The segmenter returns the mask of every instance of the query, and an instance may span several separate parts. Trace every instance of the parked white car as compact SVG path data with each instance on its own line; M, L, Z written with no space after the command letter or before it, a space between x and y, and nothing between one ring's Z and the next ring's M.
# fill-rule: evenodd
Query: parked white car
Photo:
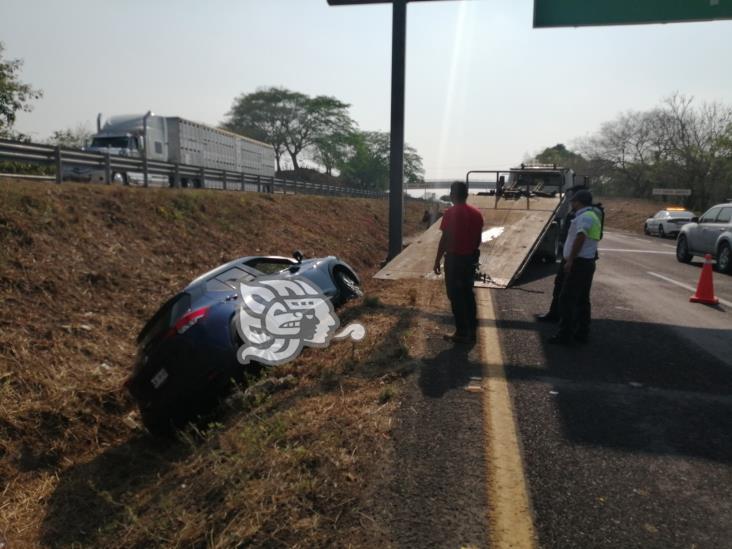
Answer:
M693 213L683 208L666 208L656 213L653 217L646 220L644 226L644 233L648 235L656 234L662 238L669 236L674 236L678 235L682 226L693 221L694 215Z

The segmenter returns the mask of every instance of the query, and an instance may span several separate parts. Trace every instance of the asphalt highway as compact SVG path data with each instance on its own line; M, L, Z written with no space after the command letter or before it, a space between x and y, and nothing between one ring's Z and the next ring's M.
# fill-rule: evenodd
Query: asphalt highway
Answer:
M555 266L531 265L514 288L491 292L496 320L483 321L497 326L505 373L508 380L538 546L555 548L636 547L681 548L732 547L732 281L731 275L714 273L715 292L722 302L717 308L688 302L701 272L701 260L688 265L676 262L674 241L609 231L602 242L593 291L593 320L590 344L564 348L545 343L556 327L535 322L533 315L545 311L550 301Z

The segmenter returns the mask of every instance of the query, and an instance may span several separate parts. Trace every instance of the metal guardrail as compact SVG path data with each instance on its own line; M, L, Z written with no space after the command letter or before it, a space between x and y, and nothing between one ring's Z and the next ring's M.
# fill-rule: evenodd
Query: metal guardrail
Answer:
M145 182L144 186L149 186L149 176L167 176L171 187L180 188L185 181L198 182L197 188L208 188L229 190L290 193L346 196L370 198L386 198L387 193L350 187L344 187L269 176L256 175L240 172L137 158L126 157L49 145L37 144L0 139L0 161L6 161L55 166L55 181L62 184L64 173L64 166L76 166L96 168L104 171L104 182L108 184L112 182L114 173L141 172Z

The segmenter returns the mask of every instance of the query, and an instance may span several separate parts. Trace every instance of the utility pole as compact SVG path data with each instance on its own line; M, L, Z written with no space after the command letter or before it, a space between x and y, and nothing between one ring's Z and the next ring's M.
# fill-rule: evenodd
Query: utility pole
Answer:
M327 0L330 6L384 3L391 3L393 12L392 41L391 117L390 144L390 156L389 215L389 243L387 260L391 260L402 251L403 198L404 188L403 182L404 166L404 126L405 92L406 42L406 23L407 3L411 1L430 1L428 0Z

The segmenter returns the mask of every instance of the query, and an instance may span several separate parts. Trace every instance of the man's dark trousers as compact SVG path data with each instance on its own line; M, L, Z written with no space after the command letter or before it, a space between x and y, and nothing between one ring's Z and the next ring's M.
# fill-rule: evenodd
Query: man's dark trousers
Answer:
M558 337L568 340L572 337L587 338L589 334L591 315L590 293L595 269L595 259L576 258L573 263L571 272L565 274L559 298L559 308L560 320Z
M477 325L477 316L475 296L473 290L475 266L475 257L471 255L463 255L447 254L445 258L445 280L447 295L451 303L456 329L456 335L463 337L475 337Z
M558 319L560 316L559 303L559 299L561 292L564 279L564 267L565 263L563 258L559 264L557 273L554 280L554 285L552 299L547 316L554 317Z

